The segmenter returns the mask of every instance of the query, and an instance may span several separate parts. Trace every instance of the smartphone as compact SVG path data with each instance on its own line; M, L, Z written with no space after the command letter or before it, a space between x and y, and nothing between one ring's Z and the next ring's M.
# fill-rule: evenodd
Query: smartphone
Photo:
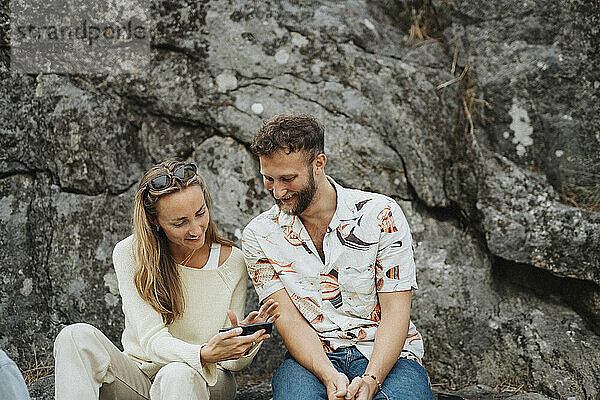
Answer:
M241 335L250 335L256 332L261 329L264 329L266 334L271 334L272 330L273 322L265 322L263 323L258 323L240 326L243 330ZM218 331L220 332L224 332L238 327L230 327L228 328L223 328Z

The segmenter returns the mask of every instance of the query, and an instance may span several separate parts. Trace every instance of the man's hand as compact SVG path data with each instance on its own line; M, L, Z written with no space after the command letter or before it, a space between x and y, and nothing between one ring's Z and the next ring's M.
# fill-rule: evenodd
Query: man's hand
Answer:
M345 399L347 394L347 390L349 383L349 381L345 374L336 371L336 372L329 377L325 379L323 383L324 383L327 391L328 400L338 400Z
M372 400L375 395L378 391L378 386L376 381L372 378L367 376L361 377L355 377L352 382L348 387L346 399L365 400Z

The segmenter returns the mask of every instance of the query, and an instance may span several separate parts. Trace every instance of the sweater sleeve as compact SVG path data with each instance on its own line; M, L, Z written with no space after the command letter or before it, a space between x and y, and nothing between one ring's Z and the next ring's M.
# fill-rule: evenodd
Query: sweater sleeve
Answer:
M244 312L245 310L246 295L248 283L245 264L243 258L241 255L237 259L240 264L238 274L236 274L237 280L231 299L230 308L236 315L239 321L243 320L245 316ZM223 368L232 371L238 371L243 369L250 364L257 353L262 343L260 343L253 348L247 355L235 360L227 360L219 363ZM240 250L235 247L233 251L239 252Z
M183 362L194 368L212 387L216 382L216 364L208 363L202 366L200 358L200 345L188 343L172 336L164 322L160 313L155 310L152 306L141 298L134 283L135 262L133 254L133 235L116 244L113 254L113 261L118 281L119 290L121 297L126 326L133 331L138 345L147 356L151 362L159 364L161 367L172 362Z

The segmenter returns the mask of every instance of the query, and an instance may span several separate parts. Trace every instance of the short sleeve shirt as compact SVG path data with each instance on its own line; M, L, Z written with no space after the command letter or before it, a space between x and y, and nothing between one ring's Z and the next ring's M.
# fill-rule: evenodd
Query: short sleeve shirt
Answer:
M326 231L323 242L324 263L320 257L308 233L299 217L286 214L276 206L254 218L243 231L242 246L249 275L261 301L280 289L285 288L292 301L304 317L318 333L326 352L355 345L367 358L371 357L376 332L381 316L377 293L412 290L417 288L415 267L410 230L403 212L394 200L384 195L345 188L329 178L337 193L337 204L335 213ZM402 355L423 358L423 344L421 336L411 320Z

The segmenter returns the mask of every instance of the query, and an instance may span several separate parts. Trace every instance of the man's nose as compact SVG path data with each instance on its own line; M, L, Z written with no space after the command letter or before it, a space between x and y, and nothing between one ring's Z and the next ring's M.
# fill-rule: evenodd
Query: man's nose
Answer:
M274 183L273 186L273 194L276 199L281 199L287 192L287 188L286 190L285 186L280 183Z

